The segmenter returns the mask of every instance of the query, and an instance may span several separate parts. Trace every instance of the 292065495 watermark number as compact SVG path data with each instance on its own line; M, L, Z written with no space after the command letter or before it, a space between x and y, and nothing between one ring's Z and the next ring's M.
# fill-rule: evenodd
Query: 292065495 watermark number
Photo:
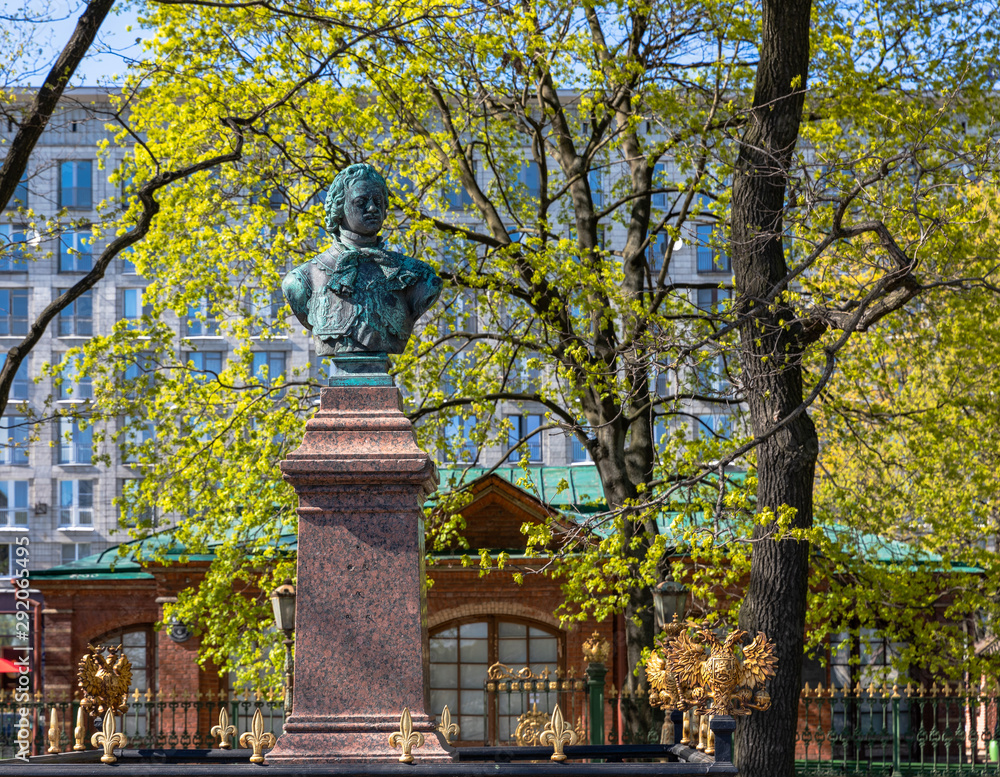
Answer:
M17 682L14 697L16 703L20 705L17 710L16 737L18 751L15 757L26 762L30 754L32 733L30 709L26 705L30 700L31 678L31 653L33 649L31 638L31 618L30 614L28 570L30 553L28 537L18 537L14 550L14 570L11 580L15 593L15 635L22 644L19 649L22 654L13 661L18 668Z

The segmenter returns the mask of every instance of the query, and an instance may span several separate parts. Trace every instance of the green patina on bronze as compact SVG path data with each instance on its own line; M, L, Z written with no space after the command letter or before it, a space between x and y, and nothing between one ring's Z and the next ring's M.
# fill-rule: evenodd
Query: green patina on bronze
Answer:
M315 336L318 355L334 357L335 373L330 385L372 385L371 374L385 375L386 354L403 353L417 319L433 305L441 293L442 282L430 265L400 253L386 250L379 234L388 206L388 191L384 178L369 164L354 164L339 172L330 187L326 201L326 224L333 243L325 252L293 270L283 279L282 288L295 316Z

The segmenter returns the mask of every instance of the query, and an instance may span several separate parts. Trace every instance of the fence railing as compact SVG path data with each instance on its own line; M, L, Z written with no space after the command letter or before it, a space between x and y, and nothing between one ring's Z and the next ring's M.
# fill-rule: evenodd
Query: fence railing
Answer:
M460 739L477 739L494 746L506 745L533 746L538 744L538 738L558 703L565 718L574 729L581 743L590 743L592 709L589 704L590 684L586 676L567 675L560 671L544 670L536 673L527 667L514 669L503 664L494 664L489 670L484 686L483 725L481 731L463 733ZM598 723L603 730L603 715Z
M281 699L259 693L195 695L135 690L129 697L129 710L119 718L118 728L127 736L130 748L205 749L218 747L219 739L210 732L218 724L220 711L224 708L231 723L239 734L249 730L254 712L261 709L266 729L277 736L281 733L284 715ZM34 694L29 702L17 701L12 693L0 691L0 758L11 758L19 752L18 736L26 718L30 736L30 755L37 755L81 749L91 750L91 735L95 732L93 716L84 711L83 726L85 734L82 738L76 734L80 709L79 701L53 701L40 694ZM52 734L53 711L56 725Z
M802 777L813 775L852 777L864 775L1000 775L1000 692L997 688L944 686L920 687L911 685L843 688L804 687L800 699L795 772ZM580 742L596 745L613 738L618 711L628 704L642 705L643 699L614 691L606 694L600 665L594 665L582 676L493 677L484 688L487 715L492 708L496 717L483 723L487 744L534 746L556 703L581 737ZM261 709L266 729L279 736L283 720L282 700L257 693L202 696L134 691L120 725L134 748L201 749L217 748L220 740L210 732L223 708L239 734L249 730L254 711ZM88 751L94 730L92 717L84 713L84 737L74 734L79 722L79 701L51 701L38 694L26 702L16 701L11 692L0 692L0 758L11 758L19 751L18 734L27 718L31 755L72 751L79 742ZM711 757L715 748L708 717L685 714L681 742ZM658 740L653 730L631 740L673 744L673 728L668 722ZM611 737L606 736L605 719L611 723Z
M1000 774L1000 723L998 719L998 691L996 687L895 685L846 688L807 687L801 692L797 741L797 771L798 775L955 774Z

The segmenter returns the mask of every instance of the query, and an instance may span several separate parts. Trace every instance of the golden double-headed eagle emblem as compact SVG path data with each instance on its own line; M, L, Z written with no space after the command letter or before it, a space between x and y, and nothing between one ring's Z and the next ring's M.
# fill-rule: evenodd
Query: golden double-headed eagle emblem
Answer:
M740 630L732 632L722 641L711 631L699 628L694 636L689 636L688 624L675 621L667 626L646 662L646 672L650 690L650 703L666 709L694 709L698 715L749 715L752 710L767 710L770 706L770 697L764 686L769 678L774 676L777 663L774 644L761 632L747 645L741 644L748 632Z
M121 646L109 647L88 645L88 651L80 661L78 671L78 683L83 693L80 706L92 714L96 713L102 715L107 711L123 714L128 710L127 697L132 678L131 661L125 656Z

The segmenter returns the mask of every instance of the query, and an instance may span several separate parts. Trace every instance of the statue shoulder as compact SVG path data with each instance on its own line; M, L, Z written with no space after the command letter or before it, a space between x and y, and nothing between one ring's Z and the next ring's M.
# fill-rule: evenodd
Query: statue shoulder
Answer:
M385 254L392 260L399 263L404 270L412 273L424 279L437 276L437 273L431 265L423 261L402 253L392 251L388 251L383 249Z

